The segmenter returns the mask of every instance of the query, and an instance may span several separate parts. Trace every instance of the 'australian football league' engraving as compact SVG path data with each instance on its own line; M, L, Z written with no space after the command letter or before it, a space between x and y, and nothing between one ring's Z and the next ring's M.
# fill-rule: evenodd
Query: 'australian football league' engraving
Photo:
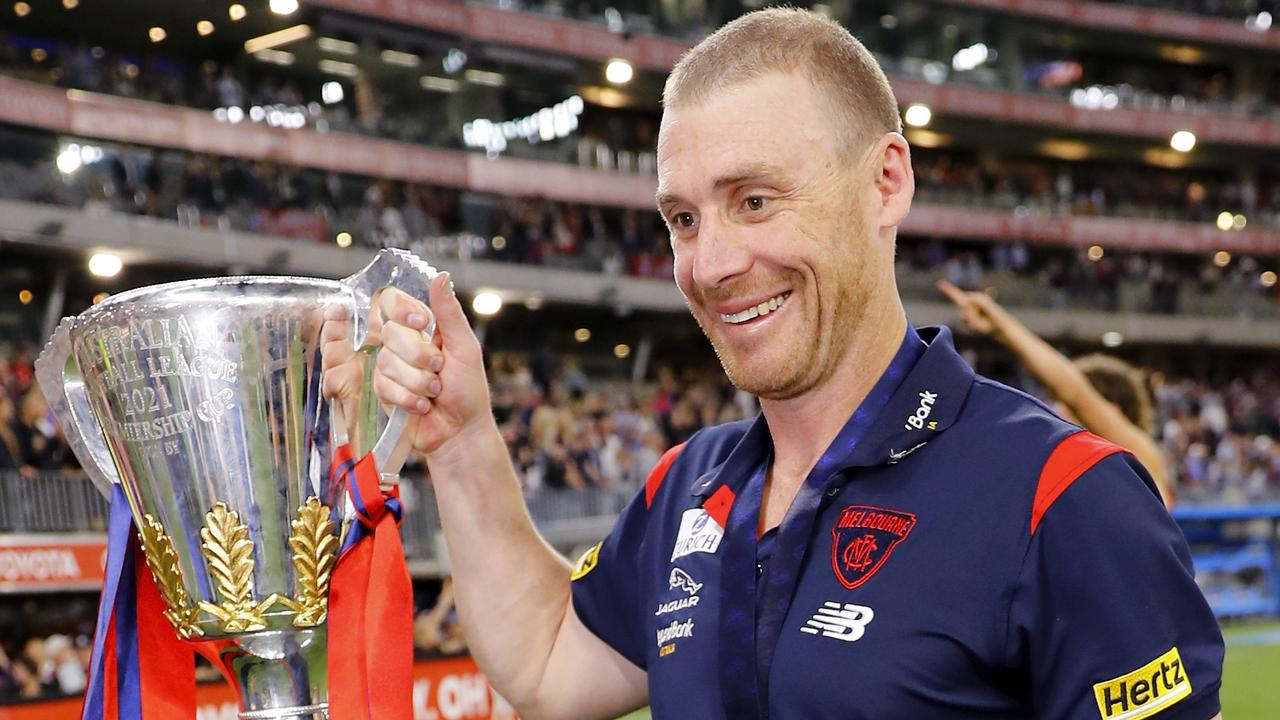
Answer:
M184 313L172 317L129 319L121 324L88 330L81 342L93 350L90 373L96 374L100 382L116 390L111 397L119 399L121 419L110 418L108 424L116 437L131 443L158 442L189 433L195 422L219 423L235 405L233 387L240 381L241 363L210 352L221 345L234 347L237 340L235 330L215 336L216 324L194 325ZM167 455L181 452L180 445L163 442L162 449ZM207 380L204 386L190 384L187 380Z

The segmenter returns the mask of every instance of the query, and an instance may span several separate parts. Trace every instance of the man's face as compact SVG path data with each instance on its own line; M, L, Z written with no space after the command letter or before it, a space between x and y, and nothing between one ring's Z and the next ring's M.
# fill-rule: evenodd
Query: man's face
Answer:
M879 242L873 203L874 190L864 147L842 152L830 108L805 77L778 72L718 92L702 103L664 112L658 144L659 208L671 231L676 280L693 315L708 336L732 383L744 390L768 399L787 399L808 392L827 378L842 360L884 267L892 275L891 244Z

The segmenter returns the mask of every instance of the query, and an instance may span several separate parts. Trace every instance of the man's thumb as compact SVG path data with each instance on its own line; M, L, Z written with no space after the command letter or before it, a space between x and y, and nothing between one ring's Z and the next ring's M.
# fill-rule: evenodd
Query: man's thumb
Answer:
M464 311L455 292L448 272L440 272L432 281L430 287L430 305L437 322L437 329L444 341L457 340L473 335Z

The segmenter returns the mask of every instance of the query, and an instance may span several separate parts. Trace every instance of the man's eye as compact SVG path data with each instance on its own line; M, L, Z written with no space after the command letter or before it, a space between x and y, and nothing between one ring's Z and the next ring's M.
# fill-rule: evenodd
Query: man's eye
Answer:
M676 227L683 228L687 228L692 226L694 222L694 218L692 214L693 213L684 212L678 213L673 217L673 221Z
M758 211L764 208L765 202L764 198L757 196L747 197L745 201L745 206L752 211Z

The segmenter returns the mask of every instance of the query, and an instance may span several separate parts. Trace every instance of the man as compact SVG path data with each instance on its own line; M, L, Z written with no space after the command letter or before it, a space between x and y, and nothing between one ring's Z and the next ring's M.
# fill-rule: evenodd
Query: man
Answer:
M1032 374L1054 397L1059 414L1131 452L1142 464L1157 486L1167 507L1171 508L1175 498L1163 452L1151 435L1155 422L1151 397L1140 372L1119 359L1099 354L1087 355L1072 361L1030 330L987 293L963 290L944 279L937 287L960 311L962 320L969 329L991 337L1014 352Z
M451 555L457 603L473 654L497 690L526 718L610 718L650 701L655 718L1142 718L1208 719L1218 713L1222 636L1192 577L1186 546L1139 465L1117 448L1062 421L1027 396L973 375L954 352L946 329L915 331L907 324L892 272L896 228L909 209L914 186L908 153L887 81L867 51L840 27L804 10L776 9L746 15L705 40L678 63L666 85L659 143L659 207L671 230L677 283L735 385L759 396L763 415L755 421L708 428L666 454L606 540L571 570L536 533L490 411L479 346L444 276L434 283L430 299L439 325L435 343L421 338L428 310L398 292L379 297L386 318L375 386L383 401L418 411L413 447L426 454Z

